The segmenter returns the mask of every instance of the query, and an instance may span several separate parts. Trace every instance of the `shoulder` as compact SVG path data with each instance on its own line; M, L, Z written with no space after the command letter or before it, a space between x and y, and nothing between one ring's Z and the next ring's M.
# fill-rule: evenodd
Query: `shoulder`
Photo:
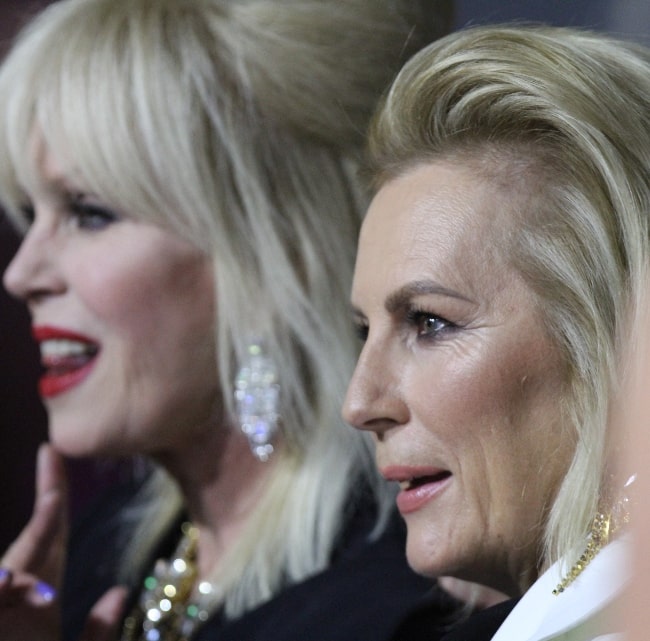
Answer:
M523 641L539 641L573 637L587 640L616 639L618 618L611 614L622 599L629 581L628 541L624 537L607 545L586 567L573 583L557 596L552 593L562 575L562 564L557 563L544 573L526 593L494 637L494 641L509 641L514 638Z

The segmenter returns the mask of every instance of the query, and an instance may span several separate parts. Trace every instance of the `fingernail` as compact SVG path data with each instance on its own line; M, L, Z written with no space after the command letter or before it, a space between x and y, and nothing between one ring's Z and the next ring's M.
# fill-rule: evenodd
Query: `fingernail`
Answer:
M4 568L0 568L0 581L4 580L5 579L10 576L11 572L8 569Z
M46 602L52 601L56 596L56 590L51 586L44 582L40 581L36 583L35 588L36 593Z

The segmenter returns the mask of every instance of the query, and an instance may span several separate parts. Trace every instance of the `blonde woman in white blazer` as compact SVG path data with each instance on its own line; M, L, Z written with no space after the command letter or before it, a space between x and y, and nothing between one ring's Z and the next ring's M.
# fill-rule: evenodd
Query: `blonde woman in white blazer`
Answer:
M498 605L498 616L483 611L447 631L446 640L538 641L560 639L611 641L620 630L610 613L627 583L625 544L628 481L635 470L615 464L624 436L613 411L625 365L621 342L630 312L645 286L650 206L650 54L644 48L591 33L551 27L491 26L456 32L425 48L405 65L381 106L370 133L369 162L375 193L361 230L351 300L363 348L347 393L343 415L356 427L375 434L377 466L384 477L401 485L396 503L408 526L407 555L413 568L428 576L444 575L485 584L508 595L513 601ZM418 613L423 638L432 632Z

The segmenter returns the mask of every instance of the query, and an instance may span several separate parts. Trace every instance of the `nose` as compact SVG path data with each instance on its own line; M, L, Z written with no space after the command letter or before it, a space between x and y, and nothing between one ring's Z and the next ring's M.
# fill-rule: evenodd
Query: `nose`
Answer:
M380 345L373 345L367 340L360 355L354 372L349 384L342 411L344 420L358 429L373 431L381 439L387 430L408 422L409 413L408 407L403 397L399 380L399 372L391 356L391 352Z
M64 287L62 279L56 267L56 252L54 234L53 230L46 226L35 222L24 237L17 252L5 271L3 277L3 284L6 290L14 296L30 303L47 295L62 291Z

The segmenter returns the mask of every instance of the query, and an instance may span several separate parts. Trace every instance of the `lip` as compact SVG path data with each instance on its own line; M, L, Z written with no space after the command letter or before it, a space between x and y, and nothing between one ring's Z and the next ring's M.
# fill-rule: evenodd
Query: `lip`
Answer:
M41 361L45 371L39 380L38 387L40 395L44 398L51 398L64 393L82 383L88 376L96 364L99 351L99 344L91 338L77 332L52 326L41 325L32 327L32 335L39 344L49 341L69 341L86 347L72 351L68 353L54 354L45 354L45 350L41 346Z
M97 343L94 339L74 331L47 325L32 326L32 335L36 341L40 343L45 340L54 339L67 339L89 344L96 345Z
M420 466L416 467L404 466L391 466L381 469L382 476L390 481L399 482L402 486L396 498L396 504L398 509L403 516L417 511L438 496L450 483L452 475L448 470L437 468ZM414 480L418 480L414 486L404 487L404 483L409 483Z

